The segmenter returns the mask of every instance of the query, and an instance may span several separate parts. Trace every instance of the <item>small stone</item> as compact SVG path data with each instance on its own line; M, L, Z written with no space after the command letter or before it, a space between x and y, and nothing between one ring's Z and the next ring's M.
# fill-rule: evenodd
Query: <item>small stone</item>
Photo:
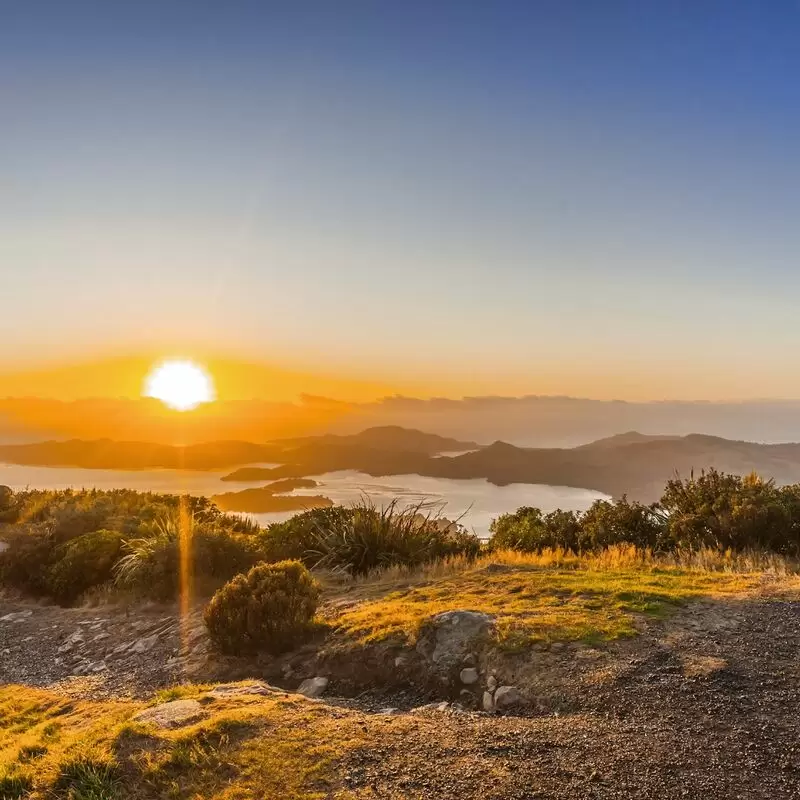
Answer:
M203 718L205 714L199 702L193 699L180 699L157 705L140 712L133 717L134 721L153 724L158 727L165 728L174 728L191 724Z
M376 713L387 715L395 715L400 713L399 709L395 707L386 707L381 709Z
M494 702L496 707L500 710L508 709L520 704L522 700L521 694L517 688L513 686L500 686L496 691L494 695Z
M207 693L208 696L217 699L240 695L265 695L282 692L280 690L262 681L243 685L239 684L223 684L216 686Z
M107 666L104 661L100 660L101 661L91 662L87 668L87 672L99 673L106 670Z
M476 666L477 660L473 653L468 653L464 658L462 662L465 667L472 667Z
M110 634L105 632L104 633L100 633L94 636L93 639L94 642L101 641L110 638Z
M148 637L144 637L136 641L130 648L130 652L133 653L141 654L149 652L155 645L158 641L159 637L155 634Z
M6 614L0 618L0 622L23 622L34 614L32 610L23 610L25 611L11 612Z
M394 663L395 667L398 668L404 667L408 665L410 660L407 654L400 654L395 658Z
M498 683L497 679L494 675L490 675L487 680L487 688L489 692L493 693L497 689Z
M467 667L469 668L462 669L460 673L460 679L463 684L470 685L477 683L479 679L479 675L477 669L473 667Z
M482 703L483 710L490 713L494 711L495 705L493 696L489 691L483 692Z
M328 687L329 679L326 677L317 676L303 681L297 689L297 693L312 699L320 697Z

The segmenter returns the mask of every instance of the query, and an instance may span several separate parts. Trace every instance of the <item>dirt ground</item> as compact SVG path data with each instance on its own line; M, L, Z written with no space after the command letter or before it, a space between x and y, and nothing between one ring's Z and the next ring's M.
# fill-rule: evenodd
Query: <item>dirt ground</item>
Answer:
M341 788L363 798L484 798L491 800L536 798L800 798L800 600L776 595L694 604L664 623L654 624L633 640L600 648L592 658L568 648L558 654L568 686L564 711L534 704L524 715L501 717L472 712L425 709L389 715L370 713L375 708L367 703L361 710L363 727L375 745L355 752L341 768ZM169 609L155 608L128 613L123 608L63 609L0 599L0 682L22 683L95 696L145 696L154 689L185 681L187 664L202 681L207 645L198 615L180 624Z

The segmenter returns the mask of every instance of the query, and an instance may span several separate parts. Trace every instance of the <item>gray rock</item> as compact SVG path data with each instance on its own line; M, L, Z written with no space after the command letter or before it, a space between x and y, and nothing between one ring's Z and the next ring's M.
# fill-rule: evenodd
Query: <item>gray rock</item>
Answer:
M328 677L322 677L318 676L303 681L297 689L297 693L305 696L309 698L318 698L324 693L327 688L329 681Z
M455 610L435 615L424 623L416 649L430 662L442 668L452 668L463 663L464 658L472 652L475 645L488 638L493 630L494 622L492 617L484 613L464 610Z
M497 689L498 683L497 679L494 675L490 675L487 680L487 688L489 692L493 692Z
M239 684L223 684L216 686L207 692L207 696L219 699L240 695L265 695L275 693L281 693L281 690L263 682L257 682L243 685Z
M477 669L473 667L467 667L469 668L462 669L460 673L460 679L463 684L467 685L471 685L478 682L479 676Z
M387 707L379 709L377 713L387 715L395 715L400 713L399 709L395 707Z
M508 709L518 705L522 702L522 697L518 689L513 686L500 686L494 694L494 702L497 709L502 710Z
M130 648L131 653L141 654L149 652L155 645L158 642L159 636L155 634L148 637L144 637L136 641Z
M32 610L22 610L24 611L11 612L6 614L0 618L0 622L23 622L34 614Z
M482 702L483 711L490 712L494 711L495 706L494 699L491 692L487 691L483 693Z
M132 719L137 722L154 725L161 728L176 728L191 724L203 718L205 714L199 702L193 699L180 699L154 706L136 714Z
M411 713L442 712L445 712L451 709L451 705L449 702L443 701L445 702L431 703L416 707L411 710Z

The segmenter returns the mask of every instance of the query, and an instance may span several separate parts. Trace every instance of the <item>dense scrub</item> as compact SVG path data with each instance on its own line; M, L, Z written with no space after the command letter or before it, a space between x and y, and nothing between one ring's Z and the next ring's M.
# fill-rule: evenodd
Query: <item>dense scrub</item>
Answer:
M300 561L285 561L274 564L259 564L245 574L238 575L215 594L205 612L205 619L212 641L222 652L239 655L260 652L281 653L299 644L310 632L319 600L319 587L305 566Z
M239 573L246 572L258 563L299 559L309 567L320 567L360 574L391 565L414 566L456 555L474 557L481 547L478 538L420 506L401 511L394 502L382 510L365 501L353 507L336 507L309 511L264 529L242 517L221 512L214 503L203 497L181 497L123 490L103 491L29 491L14 493L0 486L0 536L9 546L0 556L0 583L30 594L52 598L62 604L73 604L88 592L103 587L116 587L148 598L167 601L176 597L180 589L182 551L189 554L187 573L197 594L210 594Z
M490 547L535 552L558 547L580 552L599 551L612 545L625 543L659 552L704 548L739 551L747 549L763 550L793 557L800 557L800 484L781 487L754 474L745 477L726 474L712 469L687 479L675 478L667 482L661 502L649 505L629 501L624 497L618 501L597 501L583 514L560 511L544 514L537 508L523 507L512 514L501 515L492 523Z
M238 516L225 514L203 497L183 497L120 490L0 492L1 513L6 526L2 535L9 547L0 555L0 582L30 594L49 597L65 605L75 602L88 590L115 584L157 599L172 599L178 590L180 536L191 542L191 573L201 586L213 589L264 558L257 541L258 526Z
M368 574L371 570L394 566L412 567L456 556L475 558L481 549L481 541L458 524L444 518L438 510L423 503L401 509L396 500L379 509L367 498L352 506L317 509L300 514L283 523L269 526L262 536L262 546L272 560L283 558L299 559L309 566L360 575Z

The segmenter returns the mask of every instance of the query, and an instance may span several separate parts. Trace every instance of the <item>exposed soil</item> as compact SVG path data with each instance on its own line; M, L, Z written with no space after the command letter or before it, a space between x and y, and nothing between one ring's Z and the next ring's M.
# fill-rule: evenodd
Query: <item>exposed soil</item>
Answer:
M547 655L548 675L538 698L531 666L543 663L541 653L508 667L520 678L526 676L534 701L522 716L497 717L471 712L426 709L397 714L363 713L363 725L374 745L356 752L342 768L343 788L363 798L482 798L502 800L533 798L800 798L800 599L764 596L733 601L693 604L666 623L652 625L636 639L599 649L558 648ZM206 647L197 615L182 626L162 608L127 615L124 609L61 609L0 600L0 616L27 610L33 614L0 622L0 680L95 694L145 695L155 688L185 681L187 665L203 680ZM78 630L82 641L59 653ZM562 711L556 711L553 687L558 685ZM362 710L373 711L379 702L371 697Z

